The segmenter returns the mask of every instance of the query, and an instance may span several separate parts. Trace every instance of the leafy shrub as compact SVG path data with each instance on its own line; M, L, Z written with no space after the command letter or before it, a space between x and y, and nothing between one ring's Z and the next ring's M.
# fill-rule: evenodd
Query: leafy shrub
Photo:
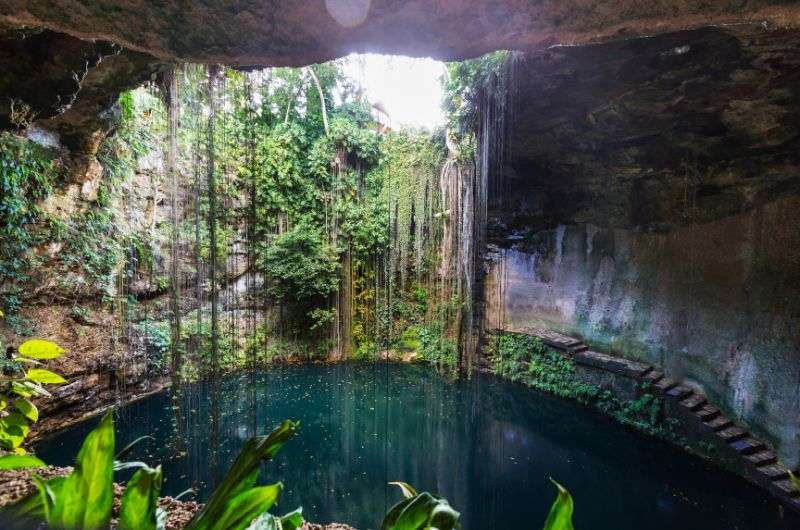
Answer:
M402 490L404 499L392 507L386 515L381 526L381 530L451 530L460 529L460 514L452 508L446 499L431 494L427 492L419 493L409 484L401 482L391 482ZM552 505L542 530L573 530L572 518L574 506L572 497L564 487L551 479L558 490L558 494Z
M18 348L18 352L1 362L2 374L0 381L0 423L0 446L17 454L0 457L0 469L12 469L44 465L41 461L31 456L27 456L21 445L29 433L30 425L38 421L39 411L30 398L50 395L43 385L60 384L67 382L59 375L39 367L41 360L55 359L63 354L64 350L54 343L37 338L23 342Z
M113 482L114 471L134 467L138 469L128 483L122 497L118 525L119 530L155 530L163 527L165 515L157 506L162 480L161 467L152 468L142 463L121 463L114 460L115 434L112 414L108 413L86 438L78 454L74 470L70 475L45 481L35 476L38 493L4 509L0 514L6 520L15 522L19 528L36 526L42 521L50 530L102 530L108 528L111 519L114 493ZM266 513L277 501L283 488L281 483L259 487L255 486L261 463L271 459L296 431L298 424L287 420L267 436L252 438L246 444L224 478L205 505L184 528L188 530L245 530L258 518L259 529L296 530L304 523L299 509L281 518Z
M262 251L258 261L259 268L267 274L270 281L268 292L279 300L290 298L307 301L315 298L324 297L335 291L339 282L339 270L338 255L335 249L328 243L322 230L302 221L288 231L276 237L271 244Z
M419 332L420 344L421 346L419 352L421 358L434 364L440 369L452 374L456 373L458 361L458 350L457 345L446 336L444 332L443 323L439 321L435 321L420 327Z
M558 396L577 400L583 404L590 405L621 422L649 433L659 435L664 434L660 425L662 405L661 400L652 394L647 384L639 388L637 398L630 400L620 400L609 390L581 381L576 375L573 361L555 350L549 348L538 338L523 334L506 333L495 336L488 344L487 353L491 359L492 369L496 374Z
M3 132L0 136L0 286L4 287L0 306L9 316L9 324L14 325L16 313L22 303L20 290L13 285L29 280L29 273L36 259L31 249L43 241L45 234L33 227L45 218L38 204L52 193L54 184L59 176L60 169L49 153L31 141Z

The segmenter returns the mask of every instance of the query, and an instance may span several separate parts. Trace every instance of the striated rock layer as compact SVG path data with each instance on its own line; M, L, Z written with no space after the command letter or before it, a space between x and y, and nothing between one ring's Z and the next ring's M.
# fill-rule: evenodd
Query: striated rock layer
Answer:
M489 255L485 294L487 327L520 331L541 328L579 335L591 344L659 365L672 375L692 382L729 414L775 445L786 465L800 465L800 41L796 30L766 31L757 25L707 29L584 47L558 48L531 55L517 65L508 170L497 189L506 190L495 201L489 233L494 251Z

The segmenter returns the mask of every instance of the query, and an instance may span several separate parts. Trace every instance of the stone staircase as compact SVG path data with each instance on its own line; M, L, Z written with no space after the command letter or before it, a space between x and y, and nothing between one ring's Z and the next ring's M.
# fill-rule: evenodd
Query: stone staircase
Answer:
M577 339L549 331L536 331L528 333L540 338L547 345L565 353L576 363L651 384L661 395L665 403L665 413L691 425L705 444L711 443L721 461L738 474L768 490L786 505L800 512L800 492L789 478L789 471L779 463L776 453L766 444L746 429L737 425L703 395L681 382L668 377L663 372L652 365L590 350L583 342Z

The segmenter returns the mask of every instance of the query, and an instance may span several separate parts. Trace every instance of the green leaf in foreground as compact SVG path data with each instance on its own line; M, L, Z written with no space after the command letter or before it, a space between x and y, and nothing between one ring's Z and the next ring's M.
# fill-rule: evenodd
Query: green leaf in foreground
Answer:
M447 500L433 495L427 492L423 492L414 496L406 498L390 509L381 525L381 530L421 530L432 528L439 530L452 530L460 528L459 518L460 514L450 506Z
M209 530L243 530L250 526L254 519L269 509L276 502L283 488L281 482L273 485L253 488L238 494L227 502L219 518L211 523Z
M302 515L302 508L299 508L281 517L277 516L267 512L263 513L253 521L247 530L298 530L303 526L304 522Z
M234 463L203 509L194 517L185 530L205 530L223 528L218 526L219 521L228 508L229 502L241 494L246 493L253 487L258 476L261 462L271 459L296 431L298 423L287 420L267 436L258 437L248 440ZM250 521L267 509L266 507L262 512L256 513Z
M41 460L35 456L27 455L7 455L0 457L0 470L7 470L42 467L47 465Z
M118 526L118 530L157 530L157 519L158 499L162 483L162 475L161 466L154 469L147 467L139 469L128 482L121 499L121 506Z
M55 492L55 501L48 525L53 529L96 530L107 528L110 519L113 501L113 460L115 440L113 418L112 413L107 413L96 428L86 437L76 459L75 469L64 481L59 490Z
M304 525L304 520L302 516L302 508L298 508L298 509L286 514L280 518L281 530L298 530Z
M574 530L572 522L572 518L574 506L572 497L564 487L551 478L551 480L558 490L558 495L551 508L543 530Z
M18 348L19 353L24 356L35 359L52 359L61 356L64 352L63 348L50 341L39 339L32 339L24 342Z
M21 398L14 401L14 407L24 416L32 422L38 421L38 410L36 406L29 400L25 398Z
M408 499L418 495L417 491L413 487L407 483L397 481L399 482L391 482L388 484L398 486L401 490L403 494L404 498Z
M37 383L48 384L59 384L66 383L66 380L60 375L44 369L35 368L28 370L27 375L28 379Z

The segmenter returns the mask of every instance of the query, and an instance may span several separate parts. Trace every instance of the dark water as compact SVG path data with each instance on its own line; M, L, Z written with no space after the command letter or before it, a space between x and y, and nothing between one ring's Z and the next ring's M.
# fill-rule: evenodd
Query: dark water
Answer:
M800 518L787 511L782 520L777 504L766 494L738 478L722 472L670 446L639 435L573 403L557 399L481 374L469 381L447 382L425 367L397 365L346 365L277 367L268 372L231 377L220 383L219 401L212 400L207 383L190 387L184 399L183 435L176 436L169 394L154 396L124 408L117 412L118 447L141 435L152 434L157 441L140 446L128 459L164 464L165 477L164 494L176 494L191 486L199 488L201 500L206 498L216 478L222 475L248 436L265 433L285 418L301 420L300 431L262 471L262 482L282 480L286 487L279 511L287 511L301 504L308 519L319 522L347 522L362 530L377 527L387 508L399 499L399 491L385 486L388 481L403 480L419 488L444 495L461 512L466 529L541 528L555 493L547 477L555 478L571 490L576 503L575 526L578 530L760 530L800 528ZM36 450L49 464L68 465L95 421L76 426L40 443ZM219 415L219 430L210 426L215 407Z

